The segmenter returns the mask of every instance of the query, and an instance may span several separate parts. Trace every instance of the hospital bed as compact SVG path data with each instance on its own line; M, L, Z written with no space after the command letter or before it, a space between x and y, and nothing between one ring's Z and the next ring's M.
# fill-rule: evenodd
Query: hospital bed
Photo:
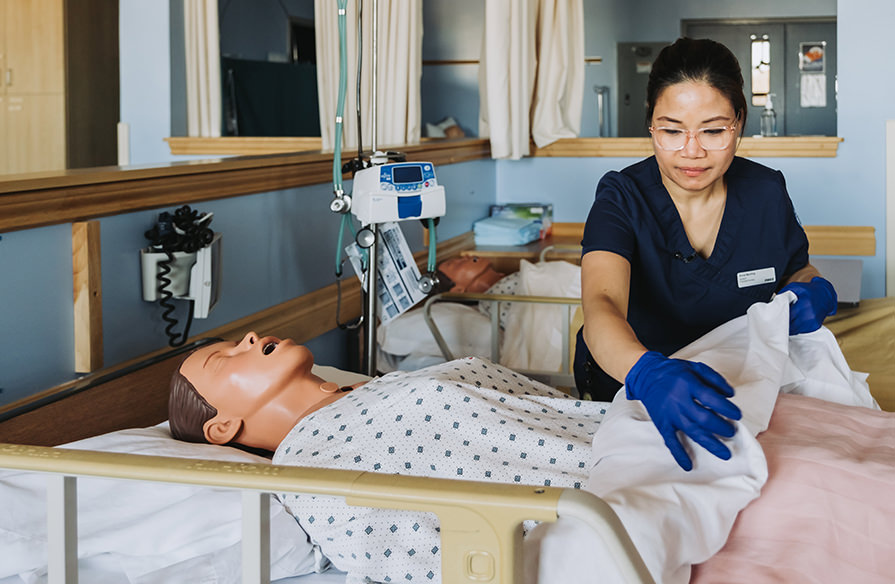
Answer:
M307 558L313 552L294 520L284 521L270 492L300 492L343 496L349 504L433 511L441 524L443 582L521 582L521 524L522 520L553 521L562 516L574 516L587 523L606 540L629 582L652 582L636 550L612 510L597 497L578 490L409 477L337 470L275 466L257 456L221 446L184 444L169 437L164 420L169 376L183 356L176 355L109 379L98 374L95 384L88 384L66 397L0 423L0 468L46 474L47 510L47 545L49 582L75 582L78 568L77 484L96 476L127 480L127 489L138 489L131 502L155 497L160 503L143 506L125 521L152 521L169 511L178 512L177 501L167 502L163 483L195 485L202 497L224 501L209 488L239 491L238 499L226 499L231 508L194 516L193 536L171 530L180 550L177 566L156 558L154 566L165 582L183 581L176 568L200 557L207 563L213 558L201 536L241 519L242 536L235 539L242 558L241 582L268 582L271 577L270 555L299 566L297 575L283 577L283 568L277 581L301 584L344 581L344 575L336 572L312 573ZM101 557L80 564L91 582L126 582L128 575L111 568ZM357 374L319 367L317 373L337 382L357 379ZM113 408L108 416L95 414L110 403L124 401L141 407ZM88 533L86 547L94 546L95 541L129 536ZM87 436L96 436L71 445L72 449L52 448L54 444L80 440ZM220 571L232 566L232 557L218 558ZM143 491L133 481L151 481ZM166 532L157 526L148 531L155 535ZM294 548L283 550L285 541L294 541ZM0 580L4 584L21 581L14 577ZM175 452L176 457L149 454ZM115 504L101 497L97 504ZM114 490L100 491L112 498ZM198 546L193 557L190 546Z
M380 326L378 336L381 371L410 370L463 356L481 356L571 394L576 394L571 365L574 359L575 335L583 320L580 297L580 267L573 262L549 260L547 255L554 246L542 249L536 264L520 258L516 263L517 271L507 274L483 293L445 292L432 295L421 305Z

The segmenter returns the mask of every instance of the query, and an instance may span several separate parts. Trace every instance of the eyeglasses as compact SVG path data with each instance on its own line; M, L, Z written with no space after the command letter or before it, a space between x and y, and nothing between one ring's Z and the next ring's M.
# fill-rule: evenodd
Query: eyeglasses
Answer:
M679 151L685 148L691 138L695 138L700 147L708 151L726 150L731 144L737 125L703 128L695 130L688 130L672 127L649 127L650 132L659 148L668 151Z

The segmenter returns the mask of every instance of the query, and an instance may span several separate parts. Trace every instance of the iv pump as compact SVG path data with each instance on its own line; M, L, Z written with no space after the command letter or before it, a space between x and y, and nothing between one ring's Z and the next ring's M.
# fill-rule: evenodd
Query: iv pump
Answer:
M760 116L760 130L761 136L766 137L777 136L777 124L776 113L773 107L772 98L776 95L770 92L767 96L765 107Z

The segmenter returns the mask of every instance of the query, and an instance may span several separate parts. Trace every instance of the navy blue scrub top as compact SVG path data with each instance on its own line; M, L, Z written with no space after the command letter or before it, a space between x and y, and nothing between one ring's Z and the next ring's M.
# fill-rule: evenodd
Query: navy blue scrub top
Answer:
M746 159L735 157L726 174L727 199L718 235L711 256L703 259L691 246L676 208L663 184L655 157L650 157L619 172L609 172L601 180L585 226L582 255L597 250L610 251L627 259L631 265L630 293L627 319L641 343L649 349L669 355L721 324L744 314L752 303L769 301L785 280L808 263L808 240L794 212L782 173ZM579 340L578 351L587 347Z

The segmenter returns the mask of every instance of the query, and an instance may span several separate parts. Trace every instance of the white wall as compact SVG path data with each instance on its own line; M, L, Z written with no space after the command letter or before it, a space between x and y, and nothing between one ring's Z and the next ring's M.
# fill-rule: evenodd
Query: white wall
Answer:
M174 160L164 138L170 136L171 120L171 87L169 2L147 2L143 0L120 0L119 20L120 24L119 46L120 56L120 103L121 121L130 126L130 163L136 165L164 162Z

